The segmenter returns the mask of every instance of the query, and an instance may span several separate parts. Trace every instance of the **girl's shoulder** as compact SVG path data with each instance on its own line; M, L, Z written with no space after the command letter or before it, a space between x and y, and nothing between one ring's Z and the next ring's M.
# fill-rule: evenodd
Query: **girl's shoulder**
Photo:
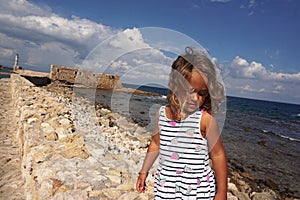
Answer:
M203 126L208 126L210 124L211 120L215 120L215 118L207 111L203 109L202 111L201 124Z

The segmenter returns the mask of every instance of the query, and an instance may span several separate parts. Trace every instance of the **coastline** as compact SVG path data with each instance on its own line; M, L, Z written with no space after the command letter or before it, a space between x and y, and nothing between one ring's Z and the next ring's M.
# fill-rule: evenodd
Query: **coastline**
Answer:
M17 117L20 117L18 122L20 143L23 154L23 163L28 167L22 170L26 181L27 195L34 197L44 195L45 199L52 197L63 197L67 198L73 195L79 196L83 199L95 198L110 199L153 199L153 183L155 171L154 169L148 179L149 190L143 194L138 194L134 188L137 175L143 160L141 156L146 155L146 149L152 134L136 124L127 121L126 118L94 102L90 102L85 98L74 95L77 100L76 109L71 109L74 98L71 87L59 87L51 85L43 87L37 87L29 84L17 75L10 77L14 87L13 96L14 103L18 110ZM295 199L291 197L279 196L277 189L255 183L251 174L243 173L231 166L229 168L228 193L228 199ZM82 114L90 109L95 110L95 116L88 118ZM82 118L81 122L77 121L75 117Z

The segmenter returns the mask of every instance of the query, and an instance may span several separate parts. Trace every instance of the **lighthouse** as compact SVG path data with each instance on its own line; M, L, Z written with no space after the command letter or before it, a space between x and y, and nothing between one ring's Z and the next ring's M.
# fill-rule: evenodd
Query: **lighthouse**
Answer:
M19 63L18 65L19 59L19 54L17 53L15 57L15 61L13 71L17 71L19 68Z

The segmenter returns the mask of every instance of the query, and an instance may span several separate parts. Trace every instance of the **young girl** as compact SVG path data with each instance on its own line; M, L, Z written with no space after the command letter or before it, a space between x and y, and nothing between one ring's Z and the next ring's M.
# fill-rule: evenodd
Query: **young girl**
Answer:
M143 192L147 189L145 183L149 170L159 154L159 165L156 173L154 190L155 200L162 199L209 199L222 200L227 199L227 165L226 156L221 141L217 123L213 116L218 111L219 105L224 96L224 88L222 84L217 81L214 65L207 55L202 51L197 51L191 48L186 48L185 54L177 58L172 65L169 81L169 92L167 98L169 105L161 107L157 113L156 120L156 128L150 144L148 148L146 156L136 184L136 188L138 192Z

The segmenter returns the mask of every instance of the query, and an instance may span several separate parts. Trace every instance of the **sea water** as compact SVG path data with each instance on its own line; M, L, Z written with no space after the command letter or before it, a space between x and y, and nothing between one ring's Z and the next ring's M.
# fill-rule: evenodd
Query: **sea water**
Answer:
M3 78L10 78L10 74L14 72L12 71L13 69L12 68L8 68L4 67L4 68L0 70L0 79Z

